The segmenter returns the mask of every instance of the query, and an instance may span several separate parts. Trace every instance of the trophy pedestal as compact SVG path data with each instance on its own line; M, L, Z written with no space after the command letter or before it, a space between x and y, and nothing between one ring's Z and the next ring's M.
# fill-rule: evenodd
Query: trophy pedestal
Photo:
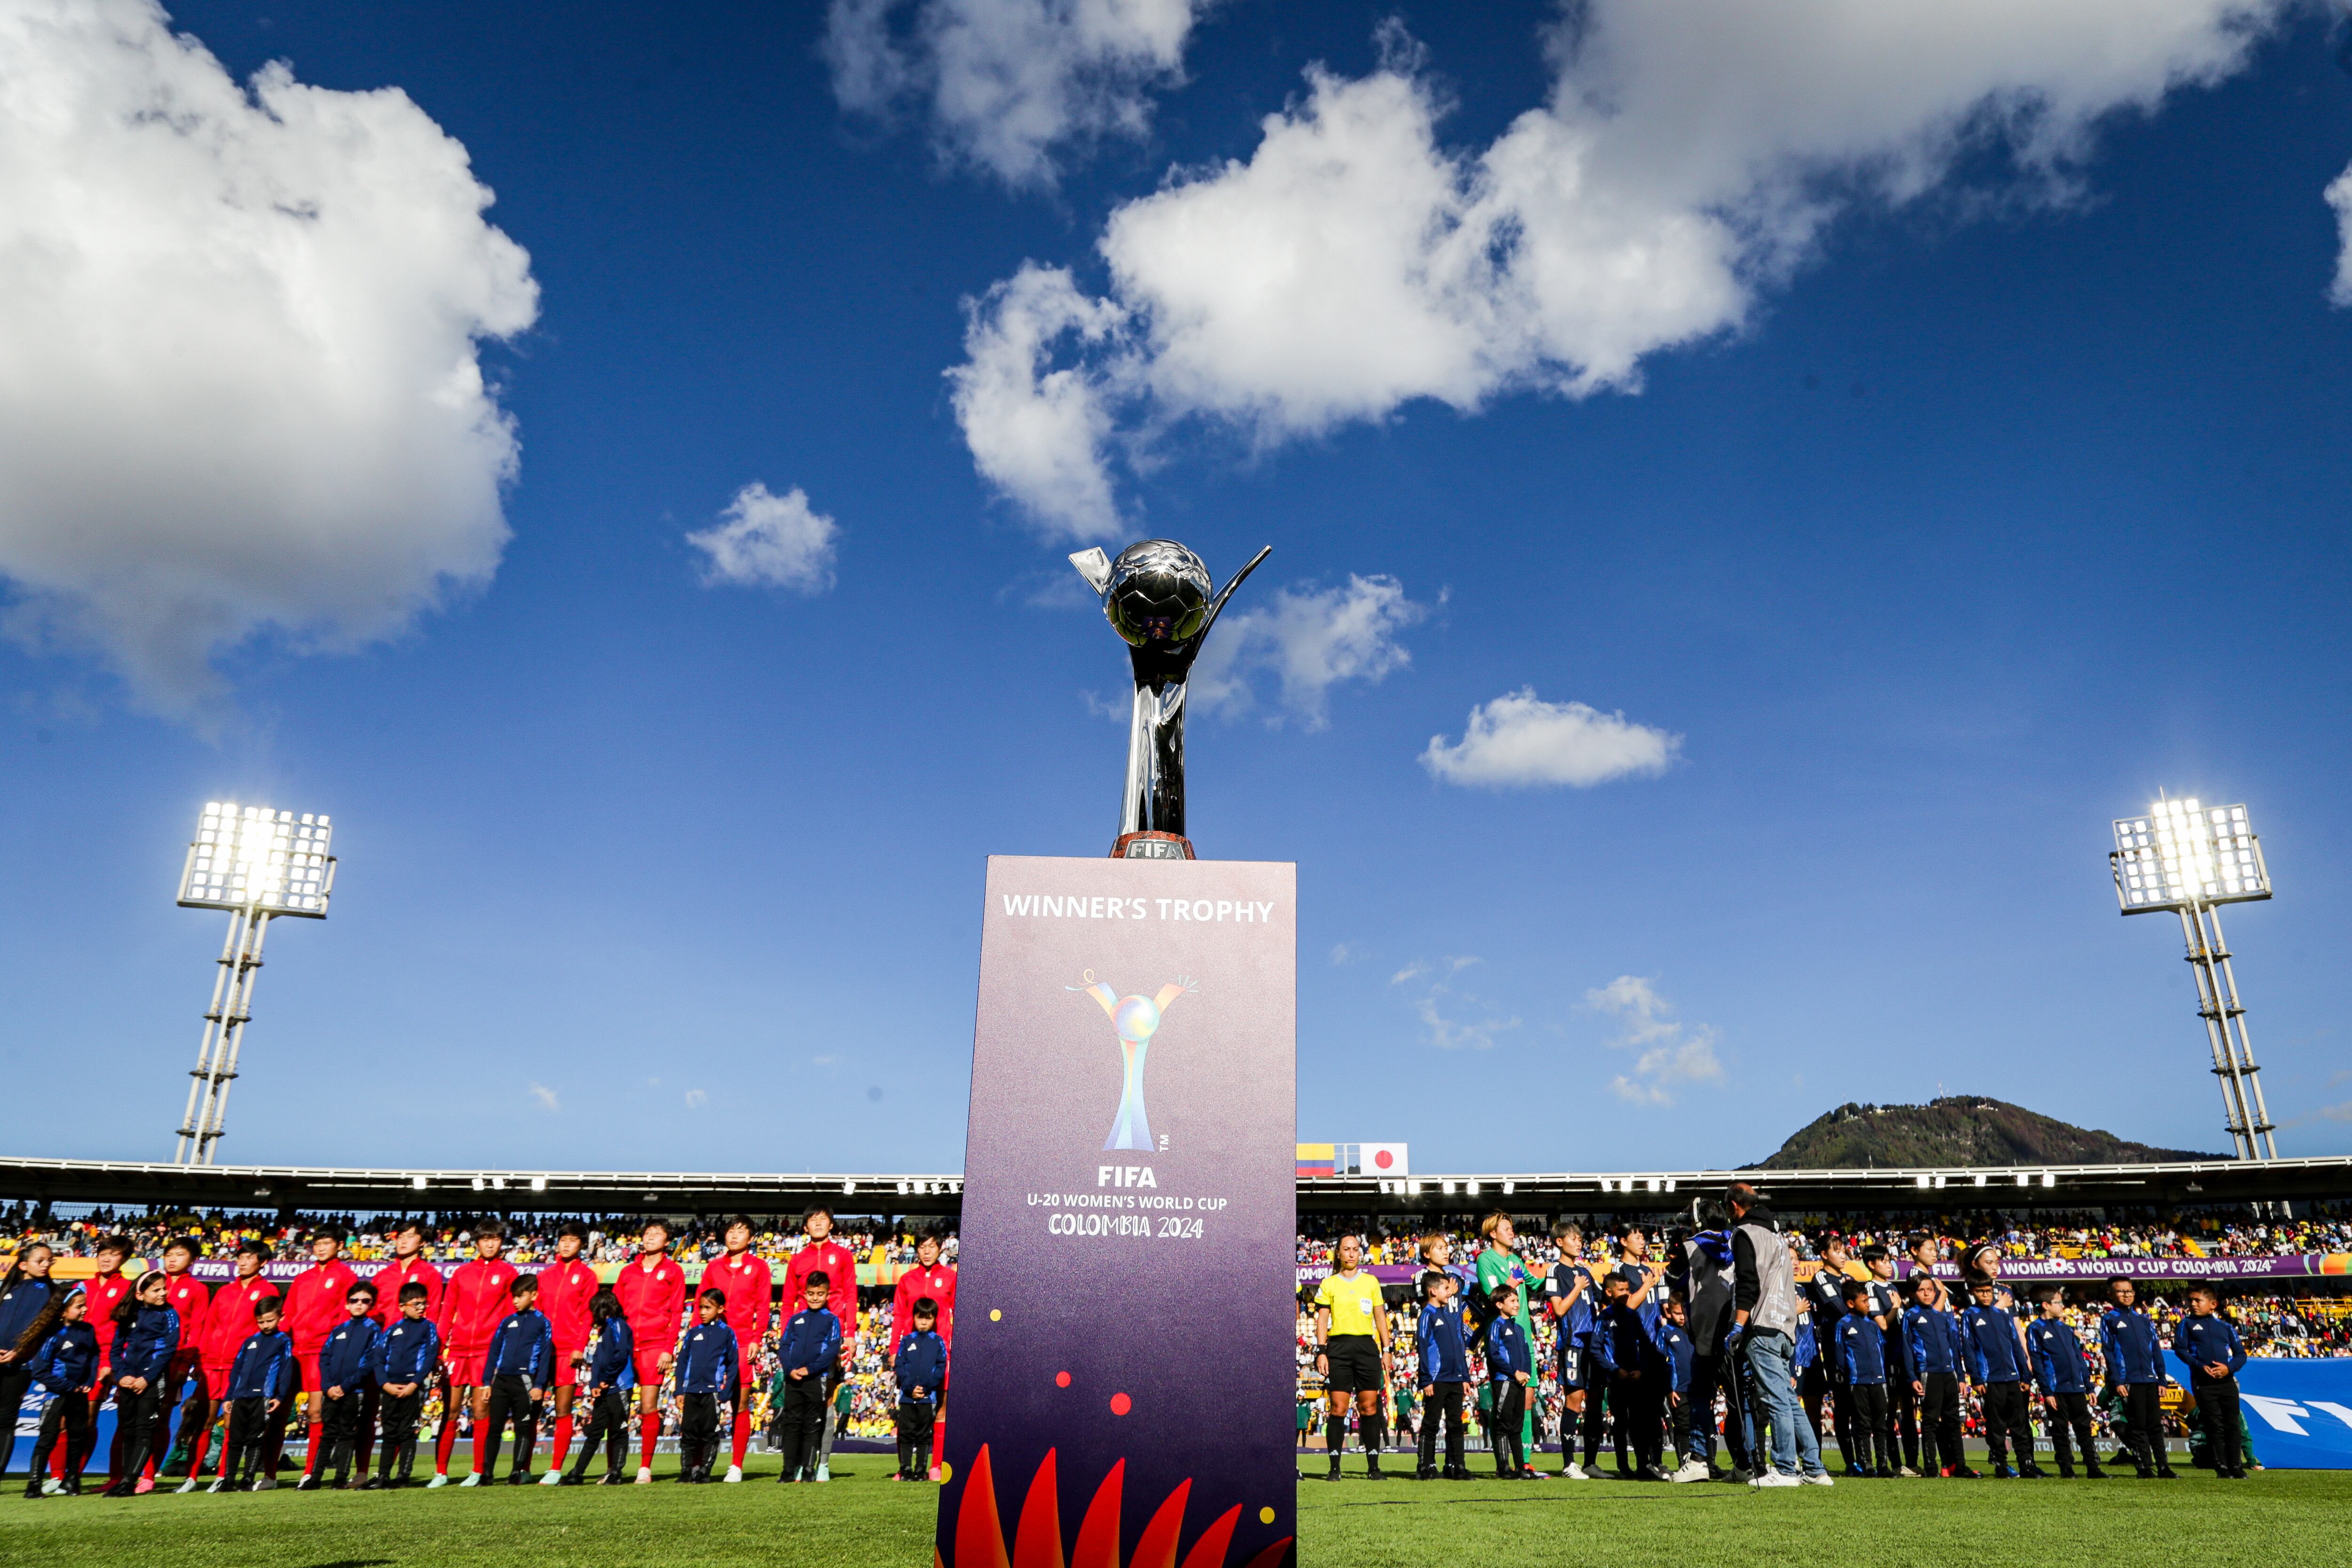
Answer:
M1117 838L1109 858L1127 859L1196 860L1196 856L1189 839L1180 835L1154 831L1144 831L1121 834Z

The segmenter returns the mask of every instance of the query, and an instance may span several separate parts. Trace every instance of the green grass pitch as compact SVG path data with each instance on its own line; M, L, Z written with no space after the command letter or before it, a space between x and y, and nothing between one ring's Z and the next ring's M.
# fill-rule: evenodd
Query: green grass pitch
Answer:
M2352 1473L2271 1471L2232 1483L2185 1469L2179 1481L1883 1481L1767 1493L1725 1484L1675 1486L1619 1482L1368 1482L1351 1459L1349 1479L1300 1484L1301 1563L1310 1568L1383 1568L1436 1563L1564 1563L1633 1561L2034 1564L2163 1564L2169 1568L2344 1564L2352 1535ZM16 1483L0 1492L0 1564L169 1564L178 1568L510 1568L519 1561L708 1568L929 1568L935 1490L884 1481L888 1458L850 1454L827 1486L777 1486L773 1461L754 1458L752 1481L686 1489L664 1479L651 1488L448 1488L436 1491L246 1495L22 1500Z

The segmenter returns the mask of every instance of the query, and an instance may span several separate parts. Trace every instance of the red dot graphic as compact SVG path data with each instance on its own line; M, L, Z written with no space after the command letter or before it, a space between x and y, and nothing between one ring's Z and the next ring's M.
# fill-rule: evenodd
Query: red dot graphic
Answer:
M1382 1150L1376 1153L1374 1162L1377 1168L1387 1169L1393 1164L1393 1156L1391 1151Z
M1055 1374L1055 1382L1058 1387L1066 1388L1071 1385L1071 1375L1066 1370Z
M1114 1415L1123 1416L1129 1413L1131 1408L1131 1401L1127 1394L1119 1393L1114 1395L1109 1402L1109 1407Z

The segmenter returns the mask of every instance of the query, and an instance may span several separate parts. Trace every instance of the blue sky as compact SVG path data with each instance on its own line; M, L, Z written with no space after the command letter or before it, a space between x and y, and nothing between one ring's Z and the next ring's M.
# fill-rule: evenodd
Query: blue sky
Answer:
M2280 895L2226 915L2283 1153L2352 1151L2345 1040L2347 493L2352 320L2328 298L2341 246L2326 191L2352 156L2352 89L2323 17L2168 0L2130 29L2084 4L1959 26L1904 5L1859 40L1823 5L1734 7L1714 33L1601 5L1564 42L1546 5L1423 9L1131 0L1128 32L1083 37L1060 5L962 0L727 11L185 5L172 19L219 63L163 45L138 5L0 5L102 133L62 134L0 76L0 177L21 195L0 251L0 521L5 938L20 973L0 1061L47 1112L16 1121L12 1153L137 1159L169 1154L224 917L172 906L182 846L210 798L331 812L342 866L333 918L272 936L224 1158L567 1168L953 1169L960 1161L984 856L1101 853L1116 824L1124 660L1063 557L1082 543L1180 538L1222 575L1275 546L1235 604L1192 743L1192 832L1203 855L1299 862L1301 1135L1408 1142L1425 1168L1559 1169L1748 1162L1832 1104L1978 1092L2167 1146L2226 1147L2176 926L2115 914L2106 824L2166 791L2251 805ZM156 153L129 111L163 93L223 132ZM274 120L226 88L285 61ZM90 38L143 39L145 78Z

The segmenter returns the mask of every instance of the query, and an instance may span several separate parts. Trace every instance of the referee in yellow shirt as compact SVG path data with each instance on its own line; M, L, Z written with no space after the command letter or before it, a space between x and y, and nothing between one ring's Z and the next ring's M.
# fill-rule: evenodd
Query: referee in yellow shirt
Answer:
M1338 1271L1323 1279L1315 1296L1318 1371L1326 1377L1329 1414L1327 1428L1330 1481L1340 1479L1347 1404L1352 1396L1360 1416L1360 1436L1366 1453L1368 1479L1383 1479L1379 1460L1385 1426L1382 1406L1387 1385L1386 1361L1390 1322L1379 1282L1361 1269L1363 1245L1360 1237L1347 1235L1337 1245Z

